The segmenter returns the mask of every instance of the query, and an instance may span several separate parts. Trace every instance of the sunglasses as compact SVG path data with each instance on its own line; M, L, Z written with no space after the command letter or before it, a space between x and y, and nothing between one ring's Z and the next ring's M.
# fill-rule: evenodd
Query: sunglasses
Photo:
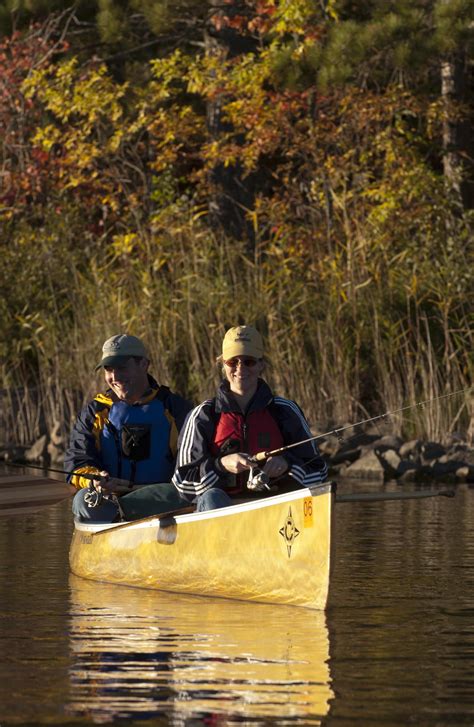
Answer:
M225 363L225 365L232 369L237 367L239 363L243 366L248 368L252 368L258 363L258 359L252 358L241 358L235 357L223 362Z

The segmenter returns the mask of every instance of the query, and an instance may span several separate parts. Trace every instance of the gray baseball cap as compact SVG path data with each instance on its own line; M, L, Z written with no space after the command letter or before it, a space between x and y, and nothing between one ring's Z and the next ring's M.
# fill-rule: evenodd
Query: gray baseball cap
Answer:
M96 371L102 367L116 365L123 363L131 357L136 356L148 359L148 354L145 346L140 339L134 336L125 334L119 334L113 336L105 341L102 348L102 358L100 362L95 368Z

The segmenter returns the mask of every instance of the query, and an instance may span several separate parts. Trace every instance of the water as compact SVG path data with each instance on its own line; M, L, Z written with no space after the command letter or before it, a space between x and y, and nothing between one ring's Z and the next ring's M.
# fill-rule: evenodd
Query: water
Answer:
M474 725L474 489L459 485L456 498L337 505L334 568L330 604L326 613L296 608L170 594L92 583L69 575L68 550L72 529L69 501L31 515L0 518L0 724L79 724L264 725L277 724L441 727L447 725ZM366 483L342 485L343 491L381 489Z

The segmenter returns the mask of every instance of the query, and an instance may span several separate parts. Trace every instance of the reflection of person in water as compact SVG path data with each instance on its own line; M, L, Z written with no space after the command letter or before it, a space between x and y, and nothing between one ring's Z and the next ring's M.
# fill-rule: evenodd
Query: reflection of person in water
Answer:
M163 723L187 724L187 719L212 724L228 724L231 717L276 720L282 716L304 719L327 715L332 694L328 664L329 636L324 612L281 606L197 597L103 584L97 589L98 584L70 575L71 604L71 682L69 714L76 716L86 715L104 723L122 719L163 719Z
M173 472L179 431L192 405L156 381L148 372L150 362L143 342L134 336L119 334L108 339L103 345L102 358L95 370L102 368L108 389L105 394L98 394L80 413L73 428L65 460L65 471L74 473L68 479L78 490L72 505L75 520L111 522L118 518L119 508L116 500L107 496L119 492L125 481L132 484L169 483ZM163 484L161 491L167 503L166 511L184 505L175 489L170 485ZM95 490L105 496L98 506L90 507L89 487L91 479L82 475L98 475L93 481Z
M71 600L70 609L71 625L69 633L71 658L70 675L70 699L66 710L69 715L85 717L92 723L110 723L116 719L150 719L160 711L156 703L170 703L174 695L170 673L173 669L172 652L168 647L170 629L162 625L156 601L156 592L151 593L143 589L134 589L103 583L97 589L97 584L70 574L69 581Z

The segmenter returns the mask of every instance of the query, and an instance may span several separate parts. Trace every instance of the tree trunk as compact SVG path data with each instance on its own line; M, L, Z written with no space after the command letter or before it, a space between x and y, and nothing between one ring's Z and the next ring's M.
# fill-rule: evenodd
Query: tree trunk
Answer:
M253 228L247 213L254 207L254 184L251 177L243 178L241 164L231 165L217 164L209 177L213 191L209 209L211 221L214 227L221 229L238 239L245 239L253 244L254 236ZM211 14L214 18L219 16L223 22L216 24L209 22L205 34L205 42L206 52L224 60L255 50L255 41L246 34L226 25L226 17L231 18L239 15L245 17L249 12L248 6L240 0L224 5L218 0L210 0ZM221 110L225 97L225 92L223 96L208 103L207 110L207 125L210 135L215 138L223 132L231 131L230 126L223 122Z
M443 166L446 185L460 212L474 207L473 143L471 130L471 121L462 105L467 104L469 91L467 81L469 70L464 56L460 56L443 61L441 69L441 77L442 95L445 107L445 115L443 127Z

